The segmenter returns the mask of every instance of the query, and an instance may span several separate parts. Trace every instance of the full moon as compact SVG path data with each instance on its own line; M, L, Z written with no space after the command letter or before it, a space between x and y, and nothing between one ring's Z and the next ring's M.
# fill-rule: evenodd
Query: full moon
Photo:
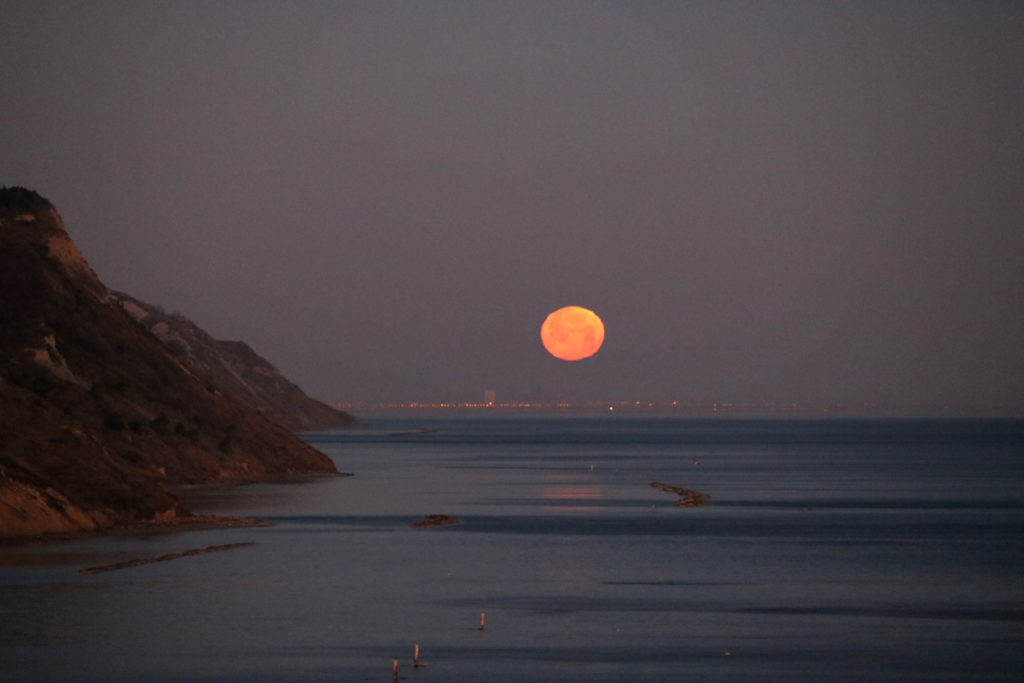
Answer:
M577 361L594 355L600 348L604 339L604 325L600 318L591 310L576 306L567 306L549 314L541 327L541 339L546 350L554 357L568 361Z

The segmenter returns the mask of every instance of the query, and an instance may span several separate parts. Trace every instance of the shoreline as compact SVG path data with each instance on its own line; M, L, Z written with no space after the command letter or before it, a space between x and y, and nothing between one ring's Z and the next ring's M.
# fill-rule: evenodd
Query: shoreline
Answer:
M68 529L31 535L0 536L0 553L5 549L34 545L65 542L70 540L94 536L110 536L214 529L219 528L273 527L273 522L238 516L210 514L194 514L185 509L177 516L170 518L124 522L97 528ZM185 498L192 492L226 490L254 484L288 484L312 482L335 478L352 477L353 473L336 471L332 472L287 473L238 481L221 481L192 484L180 484L169 487L170 492L178 499ZM0 566L4 565L4 558L0 554Z

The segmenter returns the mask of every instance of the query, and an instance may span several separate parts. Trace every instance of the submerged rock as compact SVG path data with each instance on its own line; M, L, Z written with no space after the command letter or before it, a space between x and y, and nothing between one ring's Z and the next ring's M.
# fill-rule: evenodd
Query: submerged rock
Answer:
M417 529L423 529L446 525L456 524L459 522L458 518L452 515L440 514L430 514L423 520L414 523L410 526Z
M699 491L682 488L660 482L652 482L650 485L655 488L659 489L668 493L673 493L681 497L676 503L675 506L689 507L702 506L706 504L710 498L710 495Z

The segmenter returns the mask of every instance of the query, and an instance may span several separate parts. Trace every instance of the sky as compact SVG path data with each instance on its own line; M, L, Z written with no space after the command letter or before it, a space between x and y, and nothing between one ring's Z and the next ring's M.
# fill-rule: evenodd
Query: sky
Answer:
M243 339L311 395L329 401L476 401L493 388L499 401L645 401L855 404L1024 415L1024 4L1017 2L633 2L447 2L61 2L0 0L0 184L33 188L56 204L70 235L106 285L189 317L219 339ZM591 308L605 321L605 345L590 359L567 363L545 353L538 331L548 313L567 304Z

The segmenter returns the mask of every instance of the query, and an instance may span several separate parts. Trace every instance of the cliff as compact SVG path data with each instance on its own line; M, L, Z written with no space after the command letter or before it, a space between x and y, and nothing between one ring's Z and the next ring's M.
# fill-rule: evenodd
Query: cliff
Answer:
M187 514L170 491L182 484L249 482L295 474L337 474L329 458L216 385L214 381L179 358L125 312L119 300L108 291L72 242L56 209L47 200L24 188L1 188L0 193L0 539L103 528L145 520L167 519Z
M262 413L273 421L293 431L298 431L349 426L358 422L355 417L311 398L244 342L216 340L184 316L167 313L158 307L146 303L120 292L111 293L127 312L161 341L172 353L186 361L189 366L211 378L219 387Z

